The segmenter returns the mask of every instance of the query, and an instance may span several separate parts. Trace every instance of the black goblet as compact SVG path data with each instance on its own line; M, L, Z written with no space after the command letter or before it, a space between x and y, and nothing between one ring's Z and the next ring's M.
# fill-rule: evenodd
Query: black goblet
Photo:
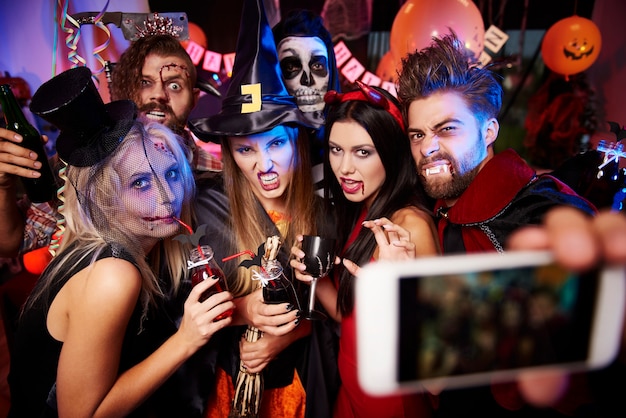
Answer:
M326 319L326 315L314 309L317 280L328 275L334 264L336 241L335 239L318 236L304 235L302 243L302 249L305 254L303 262L306 266L306 272L313 277L311 283L308 308L303 317L310 320Z

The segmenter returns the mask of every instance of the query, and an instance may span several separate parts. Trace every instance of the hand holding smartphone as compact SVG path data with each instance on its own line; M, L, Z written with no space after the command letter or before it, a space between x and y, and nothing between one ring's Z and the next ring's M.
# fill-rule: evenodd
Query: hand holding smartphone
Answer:
M365 391L375 395L422 391L425 385L435 385L449 388L488 384L495 381L511 380L521 371L559 367L571 371L598 368L609 363L616 355L620 340L626 292L624 267L608 267L580 274L565 270L554 263L549 252L525 251L500 254L459 255L424 258L403 262L376 262L363 267L356 282L358 358L359 381Z

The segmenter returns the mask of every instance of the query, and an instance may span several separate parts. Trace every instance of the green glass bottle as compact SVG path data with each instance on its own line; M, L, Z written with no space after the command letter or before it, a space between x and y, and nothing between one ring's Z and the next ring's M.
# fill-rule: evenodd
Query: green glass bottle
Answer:
M41 176L37 178L30 178L20 177L25 190L29 198L33 202L38 203L50 201L55 198L57 187L56 181L48 161L47 155L44 148L44 144L38 131L30 124L26 118L13 93L9 84L0 85L0 105L4 114L7 129L18 133L24 138L20 145L34 152L38 155L37 160L43 165L39 170Z

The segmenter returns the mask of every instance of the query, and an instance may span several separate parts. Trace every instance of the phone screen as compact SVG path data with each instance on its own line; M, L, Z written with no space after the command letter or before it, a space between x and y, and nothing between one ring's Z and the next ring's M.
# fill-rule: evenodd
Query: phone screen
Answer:
M456 376L562 363L584 362L589 355L592 320L598 285L597 272L576 274L551 264L542 266L437 276L403 276L399 282L400 308L397 382L404 382L448 376Z

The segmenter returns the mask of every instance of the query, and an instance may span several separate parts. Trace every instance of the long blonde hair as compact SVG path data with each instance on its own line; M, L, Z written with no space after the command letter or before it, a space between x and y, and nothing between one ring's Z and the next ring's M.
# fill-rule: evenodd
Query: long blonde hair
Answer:
M222 151L224 167L224 183L229 202L231 213L230 221L236 245L236 251L251 250L256 252L259 245L264 242L268 236L274 234L273 225L269 225L267 214L254 194L252 187L236 163L226 137L223 141ZM315 233L315 224L316 204L311 176L311 166L309 154L309 145L307 135L296 127L283 125L295 150L292 162L293 175L284 195L287 213L290 218L289 226L286 236L282 237L283 242L282 247L288 249L295 243L297 234L310 234ZM234 283L229 283L229 290L236 296L245 295L254 290L256 284L249 279L250 273L248 269L239 268Z
M134 236L128 232L122 218L114 215L120 205L119 190L121 190L120 175L116 169L121 161L135 157L129 150L131 144L158 139L171 151L178 163L184 191L181 220L190 225L192 221L192 202L195 195L195 185L186 152L182 146L179 138L168 128L155 122L149 123L136 122L113 153L102 161L90 167L67 166L65 173L66 181L63 194L65 204L59 209L65 220L64 225L65 229L56 257L60 262L53 261L43 273L42 278L29 297L26 307L33 306L39 299L44 298L55 282L63 280L63 273L68 267L62 260L83 260L89 256L91 265L110 244L117 245L133 256L135 263L141 274L143 282L141 296L144 317L150 305L154 305L164 294L157 277L161 264L162 255L166 255L163 260L171 279L171 291L176 292L186 272L187 249L171 237L160 240L146 256L137 244ZM144 154L136 157L144 159Z

